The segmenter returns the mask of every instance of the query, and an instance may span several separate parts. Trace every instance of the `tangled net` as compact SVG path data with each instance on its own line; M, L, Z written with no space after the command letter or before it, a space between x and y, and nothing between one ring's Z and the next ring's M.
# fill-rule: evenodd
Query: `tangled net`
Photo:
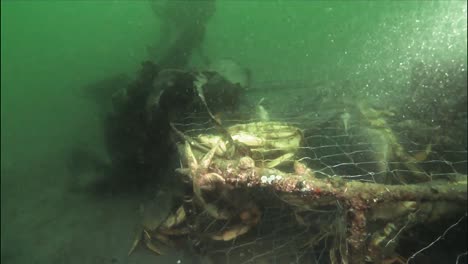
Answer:
M467 153L465 145L459 143L441 128L420 120L396 120L394 112L384 109L378 110L364 104L343 106L339 111L303 114L278 107L278 112L269 111L274 122L251 118L251 113L222 119L223 127L232 137L227 138L201 114L192 114L172 125L178 137L181 158L180 179L187 183L186 197L183 201L184 219L166 228L183 231L170 238L188 241L190 247L213 263L408 263L424 257L423 251L430 248L453 228L463 228L458 225L466 218L467 186ZM432 236L421 237L428 227L445 225L447 229L437 239ZM430 246L424 247L414 241L419 236ZM458 260L465 252L450 256ZM432 228L434 234L441 230Z

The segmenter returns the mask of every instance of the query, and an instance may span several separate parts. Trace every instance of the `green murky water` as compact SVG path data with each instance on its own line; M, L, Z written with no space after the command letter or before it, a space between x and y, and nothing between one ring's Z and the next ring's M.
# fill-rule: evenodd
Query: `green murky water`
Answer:
M134 78L142 61L152 58L148 48L161 40L160 22L147 1L6 1L1 3L1 263L144 263L156 260L150 253L140 252L129 258L126 254L133 238L133 230L138 217L139 198L131 196L98 199L71 192L66 188L69 176L64 164L71 148L80 144L103 150L103 138L96 106L81 95L82 86L121 72ZM250 69L252 76L252 89L261 88L264 93L258 97L281 97L280 105L302 95L295 90L293 83L320 83L320 91L352 98L358 98L402 109L403 116L408 106L436 123L445 117L445 110L431 111L439 107L460 111L460 102L466 102L467 32L467 1L216 1L214 16L206 23L206 33L201 45L204 55L210 59L229 58ZM446 82L433 92L413 99L413 104L402 103L410 91L415 65L421 63L446 74ZM184 253L177 252L172 255L160 257L158 263L191 263L192 258ZM464 124L457 126L462 153L466 169L466 111ZM200 56L194 55L189 64L192 68L205 67ZM275 100L271 99L269 109L274 112ZM464 76L464 89L458 85ZM281 84L281 89L267 89ZM466 256L458 263L466 263Z

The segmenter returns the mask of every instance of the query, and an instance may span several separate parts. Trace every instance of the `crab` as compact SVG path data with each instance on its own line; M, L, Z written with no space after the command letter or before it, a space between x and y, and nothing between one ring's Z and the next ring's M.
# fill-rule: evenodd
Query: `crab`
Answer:
M228 227L221 231L208 236L214 240L228 241L246 233L259 222L261 213L257 206L251 203L236 210L229 210L219 207L213 203L206 202L202 191L213 191L222 188L226 188L225 179L211 168L213 158L219 146L216 145L198 161L193 152L190 143L186 141L184 149L184 155L188 162L188 169L182 169L178 171L190 177L191 178L194 196L194 200L198 203L209 216L217 220L230 220L237 218L239 223ZM220 199L224 198L226 201L233 200L232 197L224 197L220 194ZM240 162L239 166L243 166L247 158L241 158L244 162Z
M259 166L269 168L273 168L286 163L292 162L295 155L300 148L303 140L302 131L298 128L282 122L269 122L263 121L261 122L255 122L251 123L234 125L227 128L227 130L234 142L239 143L249 148L252 157ZM203 151L217 146L215 153L216 156L228 158L230 153L230 148L229 141L225 141L222 136L202 134L197 136L194 140L196 141L198 147Z
M222 176L214 172L209 172L209 168L211 164L214 155L219 145L216 145L207 153L203 157L199 162L196 158L189 143L186 141L184 150L185 158L187 159L189 167L188 171L182 169L182 173L190 177L192 184L194 195L194 197L209 215L217 219L228 219L231 215L226 211L218 209L215 205L207 203L203 197L202 190L213 190L217 184L224 184L225 180Z
M361 122L360 126L366 137L372 141L374 150L376 157L379 162L379 171L385 173L385 177L384 182L392 181L386 173L398 169L398 165L412 174L412 179L408 180L423 182L431 179L429 175L419 166L419 163L427 159L432 150L432 143L428 144L424 150L414 154L409 153L400 142L399 136L394 132L386 118L395 116L395 112L384 110L378 110L364 103L358 103L358 112ZM401 176L397 176L397 180L404 182L407 182ZM397 167L393 168L389 168L391 164Z
M301 146L303 139L302 130L283 122L269 122L263 121L244 124L233 125L225 129L227 135L216 135L202 134L192 138L184 134L171 125L174 130L185 142L179 149L185 161L186 168L178 168L178 172L187 177L186 182L192 184L194 202L203 209L204 213L217 220L233 223L219 232L208 236L214 240L228 241L236 238L246 233L260 221L261 213L257 206L245 200L230 196L229 186L226 182L222 171L216 168L216 163L211 162L215 159L238 161L233 163L243 169L259 167L273 168L288 162L292 164L293 158ZM243 152L232 151L239 146L248 148L248 155L242 155ZM217 197L217 202L205 200L206 192L210 192L211 196ZM220 206L220 204L229 204L229 206Z
M145 210L143 208L143 220L136 237L128 253L130 256L137 246L143 241L146 247L158 255L164 255L164 247L170 246L172 245L170 237L177 235L185 235L190 231L186 228L177 228L186 218L186 214L183 206L181 206L173 213L166 215L157 214L153 211ZM149 209L155 209L154 207Z

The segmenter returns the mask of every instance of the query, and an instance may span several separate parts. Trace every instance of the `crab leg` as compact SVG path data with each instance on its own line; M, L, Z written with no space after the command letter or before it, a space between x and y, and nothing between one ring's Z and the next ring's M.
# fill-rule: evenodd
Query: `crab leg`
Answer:
M136 236L130 249L128 253L128 256L130 256L138 245L141 239L143 233L143 229L142 229L138 231Z
M200 162L200 165L201 169L208 169L209 165L210 165L214 155L215 154L217 149L219 145L219 141L202 159ZM192 154L193 156L193 153Z
M190 145L189 142L186 141L185 146L184 153L185 151L185 156L188 161L189 166L191 170L192 174L197 170L198 170L198 164L197 160L194 155Z
M195 196L202 206L206 211L209 215L217 219L226 219L230 216L225 212L224 212L212 204L208 204L204 199L202 193L201 186L200 184L204 182L206 177L209 177L205 180L212 181L220 181L224 182L224 178L214 173L206 173L207 170L217 149L218 145L214 146L202 159L199 165L196 159L191 150L190 144L186 141L185 148L185 152L190 165L192 178L193 191Z
M144 240L144 241L147 247L152 251L159 255L163 255L163 253L152 241L150 234L145 230L144 231L144 236L143 234Z

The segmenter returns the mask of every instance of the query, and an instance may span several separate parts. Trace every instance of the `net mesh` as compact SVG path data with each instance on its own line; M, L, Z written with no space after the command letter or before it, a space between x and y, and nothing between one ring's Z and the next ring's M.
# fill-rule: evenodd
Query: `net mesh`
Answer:
M440 142L440 128L416 127L419 131L415 134L410 127L404 128L403 124L388 122L388 127L377 129L362 128L357 124L349 124L346 133L339 114L332 121L310 115L302 117L294 116L282 112L276 113L272 111L272 116L276 116L275 121L284 122L301 129L304 136L304 143L300 149L300 153L295 159L309 163L316 173L331 177L340 177L359 180L376 182L386 174L414 173L406 167L405 162L417 163L422 169L418 172L430 177L441 175L446 176L452 174L466 174L467 168L467 151L462 139L456 140L446 138L446 142ZM217 130L205 116L192 115L181 123L176 123L177 127L189 135L193 136L201 134L217 134ZM227 119L222 121L225 126L262 121L253 117L249 119ZM404 157L390 156L397 148L402 148L410 158L414 156L415 160L405 161ZM391 135L399 141L392 141L386 137L387 129L391 129ZM435 123L434 119L426 122L417 121L414 126L426 123ZM466 120L459 120L467 126ZM252 113L245 113L246 117Z
M443 127L447 120L410 120L401 118L401 113L388 114L384 112L370 118L364 114L351 104L340 104L344 101L335 97L331 100L317 100L324 95L319 93L312 96L305 90L296 89L295 97L287 96L272 97L262 100L255 91L248 96L252 102L262 102L262 108L267 110L271 120L283 122L300 129L303 136L302 145L291 160L301 161L313 170L315 177L321 178L338 177L347 180L378 183L405 184L421 181L432 181L441 178L446 179L467 174L467 153L465 137L459 137L466 132L467 119L456 120L457 128ZM280 194L273 191L255 191L243 190L238 194L244 196L261 208L261 219L257 224L251 227L247 233L228 241L194 238L192 242L198 252L206 257L207 263L276 263L341 263L349 250L345 239L346 230L349 226L346 222L346 213L338 200L331 206L316 206L307 209L295 207ZM217 134L217 130L204 113L191 113L175 123L175 127L191 138L201 134ZM203 212L197 212L199 224L205 228L200 233L209 234L223 232L233 225L230 220L218 220L207 217ZM237 124L243 124L262 121L263 117L252 111L242 111L233 115L217 116L225 127ZM400 234L399 229L388 231L387 237L392 237ZM292 166L280 167L286 172L294 172Z

